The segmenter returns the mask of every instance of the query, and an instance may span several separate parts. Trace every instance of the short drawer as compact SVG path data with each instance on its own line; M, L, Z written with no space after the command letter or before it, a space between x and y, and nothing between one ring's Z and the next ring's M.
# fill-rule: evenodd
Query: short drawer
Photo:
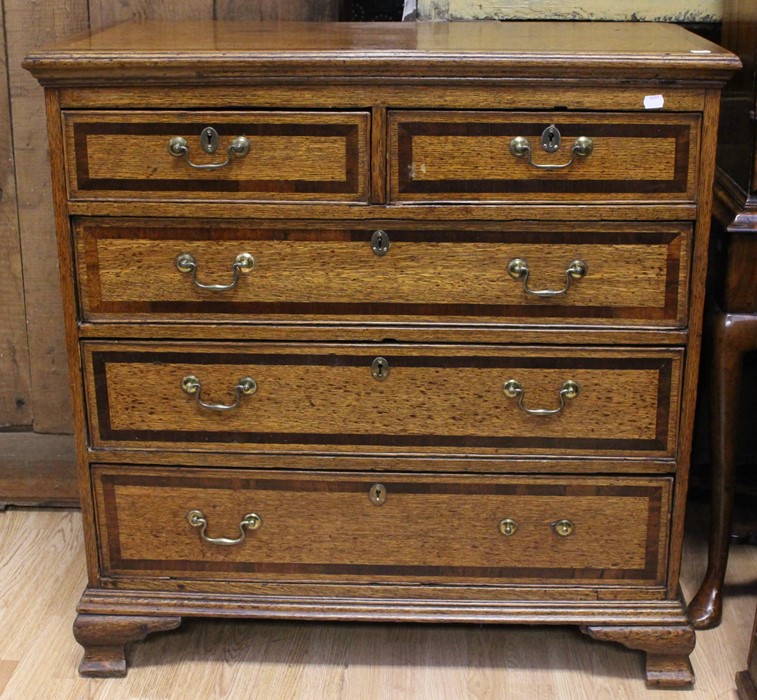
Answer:
M267 222L259 225L213 222L82 219L74 225L82 317L86 320L180 320L215 321L222 315L235 322L283 321L328 322L421 322L636 325L682 327L686 322L691 225L672 223L595 224L565 223L434 224L377 222L356 228L354 223ZM250 264L239 267L245 255Z
M70 111L63 113L69 198L74 199L227 199L293 201L325 200L334 201L368 201L369 112L316 113L278 112L208 112ZM218 137L201 139L208 129L214 130ZM203 147L216 150L209 154Z
M265 343L200 345L87 342L83 345L91 442L96 447L167 447L207 450L384 453L498 454L673 456L676 448L682 349L531 348L482 346L338 345L270 345Z
M116 577L157 576L259 580L325 580L361 582L423 582L496 584L513 582L578 583L601 585L660 585L664 584L671 483L669 478L626 478L430 476L396 474L312 473L297 471L198 470L99 466L92 467L103 575Z
M390 199L394 201L563 201L574 200L606 202L614 200L663 201L693 201L696 195L700 118L697 114L652 114L457 112L398 112L390 113ZM559 146L552 152L545 150L541 141L550 144L549 127L559 132ZM557 138L552 131L552 139L557 147Z

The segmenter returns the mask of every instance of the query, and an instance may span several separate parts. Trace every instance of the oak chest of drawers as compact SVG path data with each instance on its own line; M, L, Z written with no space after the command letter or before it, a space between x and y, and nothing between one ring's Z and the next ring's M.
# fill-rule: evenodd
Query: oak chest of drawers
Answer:
M730 54L674 26L528 23L353 25L135 23L39 52L25 63L46 87L61 269L64 286L89 575L74 630L85 651L80 671L93 676L125 674L124 644L178 625L182 616L580 625L588 634L646 651L648 682L671 685L690 683L694 634L684 615L678 581L699 345L719 89L739 62Z

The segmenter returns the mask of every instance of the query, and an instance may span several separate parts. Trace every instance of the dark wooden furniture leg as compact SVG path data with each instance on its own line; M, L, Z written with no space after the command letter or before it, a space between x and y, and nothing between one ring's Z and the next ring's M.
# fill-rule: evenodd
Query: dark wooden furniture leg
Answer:
M722 590L727 564L734 491L734 462L736 431L741 382L743 353L757 346L757 315L745 314L727 314L720 312L711 317L711 330L713 345L710 375L712 462L712 509L707 572L701 586L689 605L688 612L691 623L697 629L711 628L719 624L722 616Z

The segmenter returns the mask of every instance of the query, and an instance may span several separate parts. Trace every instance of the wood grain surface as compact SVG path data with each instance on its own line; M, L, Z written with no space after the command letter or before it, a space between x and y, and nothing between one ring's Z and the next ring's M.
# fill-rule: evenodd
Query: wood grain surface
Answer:
M395 112L389 112L390 163L390 201L444 200L544 201L628 199L694 201L699 145L699 115L584 114L568 117L552 113L485 112L481 113ZM581 136L593 139L593 152L585 157L577 156L569 167L551 171L537 168L510 152L510 142L517 137L527 137L531 147L531 158L538 165L564 165L570 161L575 140ZM541 134L553 123L562 134L562 146L552 155L541 149Z
M94 472L99 538L102 543L104 575L183 575L195 578L291 579L376 582L380 581L506 584L511 581L565 580L595 584L659 584L664 581L666 537L665 531L671 479L503 478L386 475L379 480L387 502L375 506L369 499L369 489L378 482L375 475L296 472L185 471L102 467ZM249 511L259 515L263 524L238 545L222 546L201 541L198 530L186 523L189 510L202 510L208 521L207 537L239 537L239 522ZM568 537L558 536L552 524L567 517L576 528ZM517 531L508 538L499 531L499 522L506 517L517 521ZM638 527L624 526L632 520Z
M748 0L730 0L724 4L721 42L741 58L744 68L736 74L722 93L722 114L720 124L717 161L719 168L733 180L742 193L750 193L753 203L757 190L757 159L754 154L757 143L754 122L750 115L754 109L756 96L755 73L757 69L757 53L754 49L757 39L757 18L753 4Z
M26 65L47 87L59 236L75 397L80 478L84 499L90 587L79 602L87 672L111 675L125 671L123 642L143 636L151 617L156 629L173 626L181 616L212 615L348 620L568 623L647 653L647 681L664 685L689 683L693 636L677 591L699 348L719 87L739 62L725 51L672 27L504 24L408 26L174 22L126 25L29 56ZM226 139L241 134L266 142L218 172L200 171L166 153L167 138L180 134L193 143L210 118ZM201 280L223 283L241 242L259 263L228 298L240 308L186 294L190 279L172 271L175 244L192 247ZM514 279L502 298L497 285L511 255L529 259L535 287L553 287L565 275L563 256L588 257L589 274L548 310L529 301ZM553 122L564 136L553 163L563 163L578 135L594 138L593 154L560 171L541 171L508 153L511 137L537 138ZM205 509L210 537L236 537L250 496L259 497L263 526L233 548L218 550L186 522L187 509ZM504 516L518 521L507 561L496 558L503 537L487 524ZM393 245L381 260L366 250L369 234L381 224ZM501 344L472 344L493 320L512 334ZM661 112L644 112L644 96L668 92L674 97ZM577 525L571 536L542 544L562 516ZM372 505L365 491L376 482L390 495L384 505ZM509 378L522 384L521 404L502 390ZM579 384L578 396L564 401L560 391L568 379ZM540 80L560 67L550 100ZM258 383L252 396L234 389L248 375ZM193 396L181 389L190 374L203 385ZM480 581L505 581L500 599ZM74 301L83 299L87 325L79 326ZM197 317L183 316L196 301L207 305ZM434 246L454 245L439 264ZM608 88L622 89L604 106ZM168 103L179 87L188 97Z
M0 258L4 262L3 273L0 277L0 297L3 301L3 322L0 337L0 376L4 379L0 383L0 426L31 425L33 418L31 396L30 362L26 324L20 238L12 129L5 128L0 131ZM4 80L0 82L0 124L11 125L11 107L8 82ZM8 68L5 32L0 34L0 75L7 76ZM4 13L4 4L0 1L0 13ZM0 473L0 486L4 481L4 476Z
M37 506L48 505L74 507L79 505L79 488L75 466L74 441L71 435L48 435L25 431L0 433L0 453L2 457L2 477L0 481L0 510L9 505Z
M474 84L458 80L443 83L418 78L396 81L375 79L370 81L350 83L347 89L342 85L304 83L300 84L208 85L201 90L189 90L167 84L158 90L140 85L129 85L128 90L104 84L59 88L61 104L65 109L122 109L153 108L157 109L222 108L230 104L240 104L250 108L307 109L366 108L372 105L392 105L421 109L477 109L500 110L507 105L517 104L519 109L645 112L644 99L649 93L649 86L629 84L608 86L567 83L561 85L559 90L536 83L530 85L527 93L517 86L495 79L477 79ZM685 85L669 84L662 91L664 102L661 112L697 112L703 108L702 90Z
M438 346L228 345L209 346L84 344L84 359L92 445L97 446L163 446L178 442L194 449L263 450L268 446L283 450L410 451L466 454L615 454L665 456L675 453L682 353L676 350L597 349L524 349L489 346L451 347ZM223 413L202 408L179 387L184 376L196 375L203 386L202 400L230 404L234 398L234 385L248 375L257 381L257 393L241 397L238 408ZM579 383L581 393L556 416L529 416L503 394L503 384L511 378L520 382L526 394L525 407L554 410L559 404L559 391L567 379ZM391 370L386 381L376 381L370 370L376 357L384 357Z
M370 622L284 622L280 620L184 619L178 631L153 635L128 648L130 671L126 679L102 680L83 679L76 674L81 651L71 632L77 600L85 583L80 513L74 511L18 509L0 513L0 565L5 573L0 581L2 599L7 602L4 634L0 640L0 683L7 698L58 697L105 699L129 697L174 700L191 696L212 700L256 694L274 700L313 700L313 696L343 700L384 700L388 688L394 700L417 700L419 696L441 698L598 698L621 697L627 700L706 700L734 694L734 674L746 664L756 597L753 582L757 576L757 548L734 547L727 580L729 588L740 593L726 598L722 625L699 636L691 658L698 677L694 689L682 691L645 688L641 675L644 655L615 643L596 642L572 627L517 625L429 625ZM685 596L692 595L706 566L707 539L703 509L696 504L686 542L682 586ZM650 623L652 605L626 605L625 625ZM544 625L561 618L554 603L541 611ZM45 572L47 586L31 586L40 571Z
M586 207L568 203L561 205L545 202L528 204L521 202L504 203L493 206L485 201L452 203L418 202L385 205L330 202L307 202L307 218L332 221L373 221L382 219L405 222L426 221L462 222L481 221L618 221L631 222L646 221L671 222L692 221L696 219L697 206L693 204L663 203L650 199L643 202L598 202ZM192 201L192 215L198 218L278 220L300 220L305 212L301 203L289 202L261 202L223 199ZM111 217L170 217L183 218L187 216L186 202L133 200L79 200L69 201L66 208L67 213L74 216Z
M170 22L178 20L212 20L214 13L214 0L162 0L158 3L151 0L87 0L89 15L89 31L100 31L130 20L164 20Z
M72 402L71 415L76 459L75 463L78 479L83 517L84 540L87 551L87 568L90 585L98 585L97 546L94 528L94 509L91 488L87 485L89 469L87 452L88 440L85 411L84 387L81 378L81 352L78 335L78 324L76 316L76 285L74 271L74 252L70 243L70 222L65 213L66 187L64 145L61 112L55 91L47 90L45 96L48 135L50 147L50 160L58 258L66 345L68 360L68 376Z
M72 430L70 393L67 383L67 358L64 334L61 295L54 281L59 279L55 251L55 227L48 156L43 92L32 76L22 69L21 62L27 53L41 44L50 42L62 36L81 33L87 26L87 0L71 0L64 9L53 0L29 3L24 0L4 0L9 89L12 96L11 123L5 126L12 129L16 166L16 193L18 205L18 219L23 265L23 278L31 387L32 425L34 430L45 433L68 432Z
M322 200L363 201L368 199L369 117L367 113L208 112L199 114L179 112L66 112L64 116L69 194L73 199L112 198L238 198L266 200ZM224 163L232 139L245 135L250 141L250 153L243 157L231 157L227 167L208 170L195 169L182 157L173 157L168 150L169 139L179 136L186 138L190 162L200 165ZM206 126L214 127L221 137L218 152L212 155L203 154L198 137Z
M37 434L71 434L71 404L65 378L67 360L63 329L61 296L57 286L49 282L56 278L53 216L49 190L44 102L41 89L20 66L24 56L38 47L85 31L101 29L129 19L159 18L171 22L181 19L212 19L214 15L235 19L257 7L257 19L282 17L282 3L260 2L244 3L198 0L72 0L64 4L44 0L30 3L19 0L5 0L0 6L3 28L0 74L3 78L0 93L0 123L6 126L0 139L0 255L5 263L0 288L4 312L0 321L0 335L4 340L0 358L0 425L15 429L32 430ZM289 19L336 19L337 3L291 0L284 5ZM51 480L39 479L38 493L49 494L53 504L71 498L71 488L62 485L58 498L48 487L53 484L66 485L74 464L54 460L49 463ZM0 459L0 486L6 496L27 503L26 486L14 496L13 486L19 484L12 463L7 465L8 479L4 479L5 466ZM8 90L13 97L12 106L8 101Z
M125 647L127 643L143 640L150 633L175 629L182 622L180 617L99 616L79 615L74 624L74 636L85 649L84 657L78 666L81 675L91 677L117 677L126 675Z
M679 439L681 472L674 498L674 512L672 524L670 570L671 578L668 585L669 594L674 595L678 588L674 584L680 573L684 520L693 438L695 414L699 384L699 369L708 258L710 243L710 232L720 99L720 91L708 90L706 94L706 105L702 122L702 163L699 182L698 204L699 213L695 229L695 243L692 267L692 291L690 305L690 336L687 348Z
M384 323L361 326L327 323L301 323L291 324L281 323L254 325L229 323L223 326L223 339L230 341L274 341L287 342L300 341L319 342L412 342L430 343L442 342L521 344L553 344L561 339L552 326L524 325L468 325L437 323L411 324ZM204 340L218 335L219 327L213 323L152 323L143 320L140 324L115 322L81 323L81 339L107 339L115 337L137 340ZM656 346L665 347L684 345L688 338L688 329L662 329L651 327L628 327L624 329L590 326L573 326L570 339L578 345Z
M708 79L723 83L740 64L727 50L673 25L632 23L549 22L529 23L478 22L472 23L331 23L327 26L312 23L206 22L152 22L148 33L140 22L123 24L93 36L75 39L27 56L24 64L44 85L61 85L99 80L169 84L180 78L183 84L204 85L211 81L263 79L270 82L293 77L345 78L390 77L394 83L406 77L542 78L559 70L563 78L657 80L662 72L668 80ZM566 56L570 56L570 75L566 75Z
M214 18L218 20L245 21L262 21L266 20L289 21L331 21L339 19L341 8L343 4L340 0L288 0L284 3L274 0L213 0Z
M486 323L578 324L681 326L686 322L689 226L656 224L608 225L555 224L445 225L380 222L358 229L348 223L315 224L307 222L273 222L256 226L214 222L82 219L76 228L77 271L84 320L176 320L213 321L221 318L248 323L276 320L335 322L441 321ZM175 268L176 255L192 253L198 264L198 280L205 284L227 284L232 281L232 264L242 251L254 256L255 266L251 274L243 275L235 289L222 292L202 290ZM528 296L521 282L506 273L509 261L519 258L529 262L529 289L563 289L566 269L575 258L585 261L589 274L581 281L573 280L566 295L550 298ZM390 240L389 252L381 258L371 250L371 236L380 229Z
M318 471L374 471L378 474L397 471L410 473L425 472L444 474L532 474L549 473L557 475L588 475L600 473L611 475L669 475L675 472L675 461L672 457L645 458L612 457L607 455L574 457L562 456L557 460L550 456L532 455L520 456L516 459L494 455L479 455L474 458L426 455L383 455L379 461L373 455L355 454L308 454L225 452L193 452L170 446L158 451L149 451L149 463L158 466L173 466L179 463L186 467L220 468L295 469ZM145 452L137 448L132 449L118 448L100 449L92 457L103 463L127 465L145 463Z

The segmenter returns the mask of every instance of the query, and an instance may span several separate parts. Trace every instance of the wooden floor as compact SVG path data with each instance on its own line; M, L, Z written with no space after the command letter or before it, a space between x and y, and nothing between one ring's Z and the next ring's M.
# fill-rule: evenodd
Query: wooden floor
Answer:
M55 700L60 698L145 699L172 698L203 700L214 698L303 699L339 698L363 700L417 698L421 699L600 700L679 698L711 700L735 698L734 673L745 666L757 594L757 548L742 545L732 549L723 624L718 629L700 633L692 661L698 678L694 691L647 690L642 679L642 654L613 644L594 642L574 628L282 623L255 623L235 621L187 620L177 631L155 635L130 649L130 671L126 679L91 680L79 678L75 670L81 653L71 634L75 606L85 582L80 516L75 510L9 510L0 514L0 699ZM690 596L704 569L706 543L701 531L687 538L683 583L685 595Z

